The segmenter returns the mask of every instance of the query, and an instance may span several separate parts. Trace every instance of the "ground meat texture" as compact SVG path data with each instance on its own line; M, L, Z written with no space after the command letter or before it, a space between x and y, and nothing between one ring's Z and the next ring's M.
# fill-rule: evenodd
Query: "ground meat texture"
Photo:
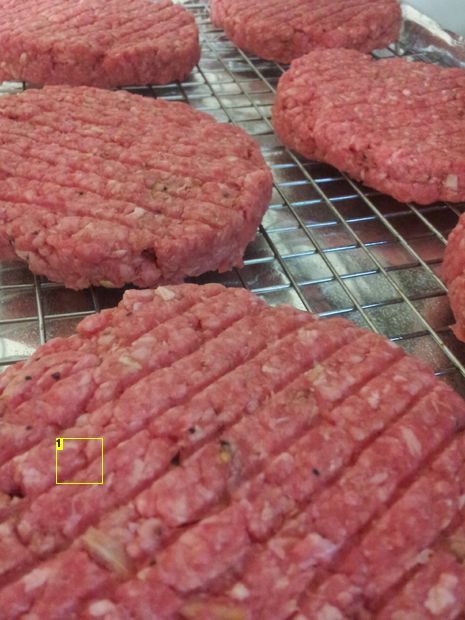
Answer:
M19 4L11 0L0 0L0 80L16 80L39 84L62 84L107 87L126 85L161 84L184 79L199 60L200 52L197 29L194 18L188 11L168 0L107 0L103 2L96 0L82 0L78 2L61 2L57 0L25 0Z
M438 200L457 202L465 200L465 151L464 146L465 124L463 113L465 102L465 76L462 70L418 62L414 63L399 58L375 60L354 50L317 50L296 60L279 81L276 101L273 110L273 123L276 131L286 145L308 158L327 162L365 184L389 195L402 202L432 203Z
M451 620L457 617L457 609L465 609L465 567L463 563L463 557L454 558L450 553L436 552L427 550L422 558L417 570L408 582L402 587L401 591L391 594L391 599L387 604L376 616L380 620L386 620L394 618L401 620L433 620L439 618L443 620Z
M0 380L2 422L0 433L2 463L0 467L0 606L2 618L45 620L134 620L155 617L165 620L264 620L390 617L397 612L425 618L454 618L464 611L463 585L465 476L465 402L425 366L388 341L339 318L323 320L287 306L270 307L243 289L226 289L218 285L179 285L126 293L119 307L85 318L72 338L51 340L25 362L9 368ZM55 486L55 437L105 437L105 484L101 486ZM99 445L77 441L60 455L60 480L97 479L100 469ZM72 569L80 579L68 579Z
M307 53L316 48L353 48L365 52L384 47L397 39L400 27L400 6L396 0L338 0L329 3L323 0L293 0L283 3L279 0L210 0L211 16L214 24L224 29L228 37L238 46L247 51L269 60L286 63Z
M449 236L446 247L442 269L442 274L448 289L449 300L456 322L453 328L455 334L460 340L465 341L465 218L461 216L457 225Z
M0 105L0 246L4 251L3 258L21 258L32 271L76 289L94 285L118 287L130 282L140 286L179 282L186 277L217 269L223 271L241 265L244 249L254 235L271 196L272 178L256 143L239 128L220 123L184 104L144 98L124 92L112 92L86 87L51 87L2 98Z

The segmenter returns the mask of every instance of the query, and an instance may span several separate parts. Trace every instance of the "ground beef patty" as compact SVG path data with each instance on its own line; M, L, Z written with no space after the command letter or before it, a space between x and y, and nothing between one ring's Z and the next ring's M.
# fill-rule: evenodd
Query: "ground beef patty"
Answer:
M211 0L211 17L214 24L224 29L228 37L237 45L247 51L269 60L286 63L305 54L318 47L329 48L354 48L365 52L384 47L398 37L400 25L400 6L396 0L334 0L330 3L326 0L289 0L285 2L281 0Z
M84 319L72 338L51 340L28 360L8 369L0 379L2 424L0 428L0 607L4 620L141 619L262 620L397 617L406 609L411 618L454 618L465 611L464 521L465 475L465 403L421 363L384 338L339 318L324 320L286 306L271 308L243 289L226 289L218 285L182 285L127 293L118 307ZM55 437L101 437L105 438L105 484L55 486ZM95 481L101 477L100 443L66 439L58 470L59 481Z
M209 115L198 112L184 104L85 87L51 87L0 98L0 252L3 258L18 257L26 261L32 271L76 289L90 285L119 286L131 282L139 286L150 286L160 282L175 282L213 269L226 270L241 263L243 251L253 236L270 199L272 182L271 175L255 142L241 129L214 121Z
M170 0L82 0L77 1L47 0L0 0L0 80L19 80L39 84L60 84L110 86L153 83L158 84L184 79L198 61L200 53L197 28L193 16L181 6L174 5Z
M449 298L451 307L455 316L456 324L453 328L456 337L465 342L465 216L462 214L456 227L449 236L445 252L442 270L443 278L448 287Z
M279 81L277 97L273 111L274 128L286 145L307 157L328 162L358 180L403 202L411 201L426 204L439 200L465 201L465 73L462 69L444 68L429 64L408 62L402 59L375 60L354 50L324 50L313 52L295 61Z

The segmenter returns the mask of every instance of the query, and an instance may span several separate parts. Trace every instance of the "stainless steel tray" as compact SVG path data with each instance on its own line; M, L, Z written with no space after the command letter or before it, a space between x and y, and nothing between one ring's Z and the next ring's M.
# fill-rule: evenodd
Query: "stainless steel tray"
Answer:
M429 363L439 375L465 395L465 346L456 340L449 326L453 321L440 271L446 239L465 206L440 203L421 208L403 204L354 182L331 167L302 159L284 148L273 133L270 114L277 82L285 67L245 54L234 46L209 20L207 0L195 0L182 3L197 16L202 38L202 59L186 82L159 87L131 88L127 90L144 95L184 101L222 121L238 124L256 139L273 171L275 183L272 202L255 240L247 249L244 268L224 274L207 274L195 281L202 283L215 281L231 286L242 286L261 295L269 304L286 303L326 316L339 315L387 336ZM75 292L33 276L22 263L0 263L0 365L5 366L26 356L47 339L71 334L76 323L85 315L116 304L123 293L119 290L93 289ZM376 53L389 58L401 53L413 60L431 60L403 45ZM4 84L1 93L16 90L23 85Z

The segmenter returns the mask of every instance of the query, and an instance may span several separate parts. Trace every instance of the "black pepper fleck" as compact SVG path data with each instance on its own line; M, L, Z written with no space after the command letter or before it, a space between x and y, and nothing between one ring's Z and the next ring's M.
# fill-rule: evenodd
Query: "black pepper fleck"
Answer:
M171 464L174 466L179 466L180 464L180 452L178 451L171 460Z
M28 381L32 380L32 376L28 375L23 378L27 381Z
M61 373L59 372L55 372L51 374L51 377L55 380L57 381L58 380L61 378Z
M313 468L312 471L312 473L316 476L320 476L320 472L317 468Z
M232 457L233 453L231 445L228 441L224 440L220 440L220 447L219 458L222 463L227 464L231 462Z
M194 434L196 432L196 428L194 427L189 427L188 431L190 434Z
M32 425L27 425L26 427L26 431L28 431L32 430L33 426L32 428Z
M8 492L8 494L12 499L15 498L24 498L24 494L19 488L15 488Z

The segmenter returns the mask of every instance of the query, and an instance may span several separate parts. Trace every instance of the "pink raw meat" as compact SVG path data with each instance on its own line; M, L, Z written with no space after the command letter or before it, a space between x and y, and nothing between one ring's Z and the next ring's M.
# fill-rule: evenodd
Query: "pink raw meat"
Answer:
M307 0L225 0L210 0L212 22L216 25L223 28L228 36L237 46L266 59L286 63L307 53L316 48L352 48L367 52L384 47L397 39L400 27L400 5L396 0Z
M240 265L245 248L254 236L271 196L272 178L257 144L240 128L218 123L211 117L184 104L88 87L49 87L0 98L0 246L3 258L22 258L32 271L76 289L93 284L116 288L128 283L144 286L174 282L212 270L224 271Z
M458 202L465 200L465 72L457 68L447 68L420 62L409 62L402 58L377 60L354 50L316 50L294 61L289 69L280 79L273 111L273 125L284 144L308 158L327 162L361 182L402 202L432 203L439 200Z
M179 285L126 293L119 307L85 318L72 338L53 340L38 349L29 360L9 368L0 378L2 424L0 428L0 616L6 620L190 620L313 620L371 618L456 618L465 611L464 584L465 402L421 363L381 336L339 318L322 320L287 306L270 307L244 289L226 289L218 285ZM55 437L105 437L105 484L100 486L55 486ZM101 468L100 445L67 439L60 460L60 480L96 480Z
M167 0L82 0L77 1L49 0L0 0L0 79L25 81L37 84L63 84L108 87L125 85L160 84L184 79L199 60L200 52L197 27L194 18L186 9Z

